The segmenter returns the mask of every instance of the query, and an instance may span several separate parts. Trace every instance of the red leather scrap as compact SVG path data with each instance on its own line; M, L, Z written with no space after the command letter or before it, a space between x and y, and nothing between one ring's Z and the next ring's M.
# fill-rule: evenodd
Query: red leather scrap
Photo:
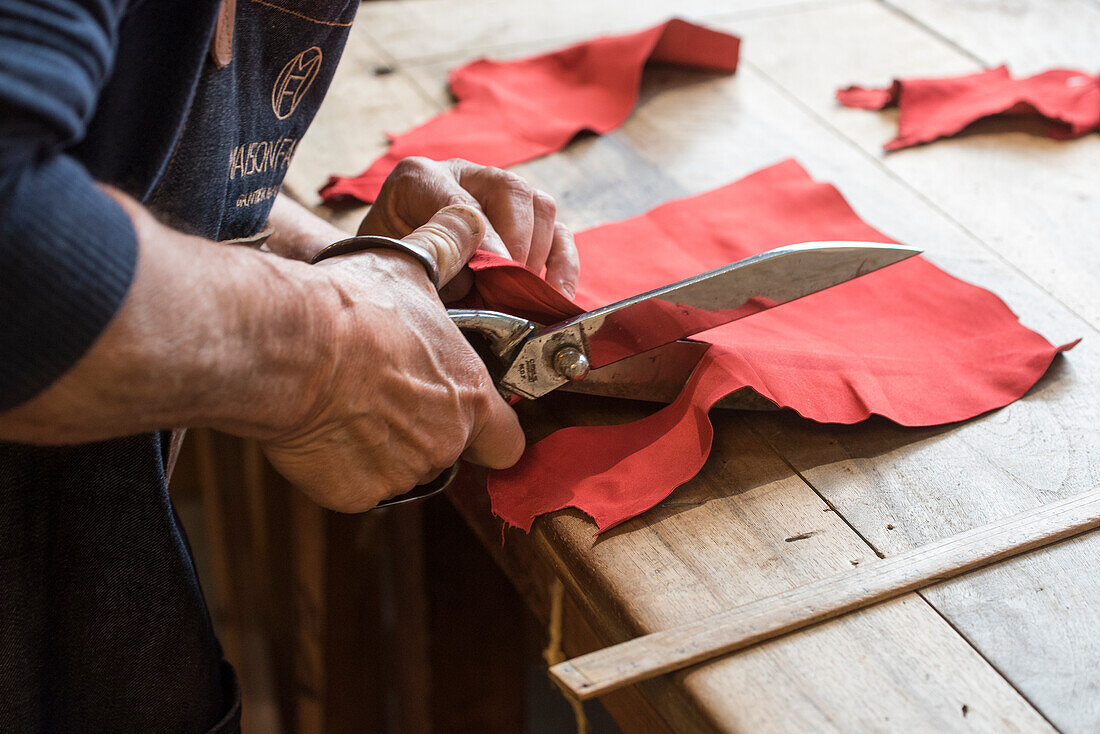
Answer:
M711 345L677 400L644 419L623 425L564 428L530 447L515 468L490 474L488 485L494 513L528 532L536 515L574 506L592 516L601 532L650 508L700 471L709 453L713 431L706 412L720 398L747 385L777 404L820 422L855 423L877 413L909 427L963 420L1007 404L1022 396L1040 377L1060 350L1023 325L995 294L951 276L919 256L836 287L695 336ZM783 245L816 240L892 241L862 221L833 186L814 181L799 164L790 159L711 192L664 204L640 216L578 233L583 275L575 304L571 303L534 274L497 256L481 253L470 263L475 272L475 305L515 313L548 323Z
M327 201L340 197L353 197L366 202L373 201L387 176L402 158L421 155L436 160L462 158L484 165L504 167L561 149L582 130L603 134L622 124L636 103L644 66L651 61L733 73L738 63L739 38L674 18L653 28L626 35L601 37L546 54L513 61L478 60L451 71L449 83L458 103L450 110L405 133L391 137L391 148L365 171L354 177L333 176L319 193Z
M1055 69L1024 78L1013 78L1005 65L974 74L949 78L896 80L887 88L848 87L837 91L837 100L844 106L877 110L895 105L899 108L898 136L884 145L885 150L896 150L956 134L977 120L996 115L1038 115L1052 123L1047 132L1052 138L1065 139L1081 136L1100 128L1100 77L1073 70Z

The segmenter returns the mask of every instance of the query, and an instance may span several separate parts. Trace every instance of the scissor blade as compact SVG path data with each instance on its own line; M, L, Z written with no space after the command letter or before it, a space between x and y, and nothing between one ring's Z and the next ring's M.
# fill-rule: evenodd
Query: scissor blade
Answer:
M680 340L593 370L582 380L565 383L557 391L658 403L671 403L680 395L691 374L710 345L704 342ZM746 386L719 400L713 407L744 410L778 410L778 406Z
M853 242L817 242L779 248L609 305L537 331L524 343L501 380L501 386L526 397L537 398L567 382L554 368L554 354L567 345L581 350L595 369L828 288L919 254L920 250L899 246Z

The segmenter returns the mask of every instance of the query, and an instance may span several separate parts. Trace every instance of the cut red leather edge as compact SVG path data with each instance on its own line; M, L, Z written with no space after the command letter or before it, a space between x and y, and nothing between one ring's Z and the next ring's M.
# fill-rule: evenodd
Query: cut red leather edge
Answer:
M450 76L450 87L457 101L452 109L405 133L391 136L391 148L365 171L354 177L333 176L318 192L326 202L346 196L371 203L389 174L401 159L411 156L424 156L439 161L458 157L484 165L505 167L561 149L582 130L603 134L619 126L629 115L636 102L644 66L650 62L666 63L733 74L738 62L739 38L675 18L638 33L596 38L554 52L512 61L481 59L455 69Z
M643 419L622 425L563 428L529 448L515 468L490 473L488 485L493 511L506 522L528 531L537 515L572 506L592 516L601 532L652 507L699 471L709 454L712 430L706 413L717 399L748 386L777 404L819 422L855 423L875 413L907 426L933 425L967 419L1017 400L1041 377L1057 353L1077 342L1057 347L1023 325L994 293L952 277L922 258L914 258L845 284L695 336L710 345L676 402ZM576 237L584 269L576 303L571 302L531 272L512 262L482 252L474 259L475 289L470 305L518 313L545 324L777 246L816 240L892 241L860 220L833 186L815 181L795 161L785 161L714 191L664 204L640 216L581 232Z
M1024 78L1013 78L1005 65L973 74L947 78L895 80L888 88L850 87L836 91L837 101L848 107L877 110L896 105L899 110L898 135L883 146L887 150L896 150L953 135L980 119L1000 115L1039 115L1050 122L1049 136L1061 139L1079 137L1100 128L1100 77L1073 70L1055 69Z
M889 87L881 88L869 88L857 86L852 86L836 91L836 98L841 104L847 107L879 111L896 105L898 100L901 87L900 82L895 80Z

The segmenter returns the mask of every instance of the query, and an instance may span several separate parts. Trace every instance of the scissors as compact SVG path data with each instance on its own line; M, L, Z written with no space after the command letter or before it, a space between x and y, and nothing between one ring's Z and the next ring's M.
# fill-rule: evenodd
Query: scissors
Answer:
M596 309L555 324L542 325L514 315L488 310L450 309L447 313L462 332L481 334L497 364L490 369L501 396L537 399L559 388L589 394L668 402L676 398L708 344L686 340L692 335L761 312L848 281L917 255L922 251L904 246L831 240L780 247ZM448 488L458 472L458 463L431 482L377 504L382 507L424 499Z

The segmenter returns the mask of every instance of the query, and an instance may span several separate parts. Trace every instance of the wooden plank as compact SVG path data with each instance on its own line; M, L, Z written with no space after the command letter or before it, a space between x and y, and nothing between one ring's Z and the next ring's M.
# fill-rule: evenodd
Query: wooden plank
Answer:
M392 507L382 521L387 535L387 548L392 556L389 560L393 598L392 607L394 611L392 648L388 656L393 662L393 685L396 691L397 716L402 734L431 734L433 730L429 703L432 693L431 644L429 622L429 591L427 586L423 520L423 507L416 503Z
M624 734L676 734L676 730L672 728L638 687L629 687L600 698L600 702L612 716ZM562 632L564 652L570 656L598 649L601 645L599 639L576 602L566 593L563 608Z
M291 492L289 509L292 547L291 584L280 601L291 605L290 671L293 700L290 730L300 732L382 731L386 714L384 682L380 675L382 622L377 594L379 586L377 549L379 517L340 515L318 507L296 490Z
M994 288L1026 322L1057 342L1085 334L1086 340L1053 368L1023 401L961 426L905 430L882 420L848 428L823 429L791 417L760 417L755 427L876 548L889 555L1015 512L1097 486L1100 462L1094 426L1099 425L1095 330L1044 305L1050 301L989 269L980 273L972 264L986 261L971 243L946 262L950 271ZM893 133L893 118L836 108L828 97L833 87L858 78L862 68L880 68L888 75L956 73L969 57L879 6L860 4L807 13L804 24L782 25L763 18L740 27L755 40L760 67L778 86L889 169L895 177L967 227L982 248L1012 262L1074 307L1096 297L1085 274L1097 259L1081 249L1092 235L1080 229L1095 217L1096 177L1096 136L1064 145L1022 134L992 134L945 141L881 158L874 148ZM1094 732L1100 723L1100 639L1092 632L1100 618L1100 539L1088 536L924 592L940 612L1061 729ZM926 242L926 221L909 210L909 218L887 215L871 220L908 242ZM1030 34L1021 26L984 37L1010 44ZM1048 218L1041 244L1034 217L1051 206L1065 214Z
M398 61L423 61L458 55L472 56L514 48L523 48L525 53L536 53L548 48L599 35L640 30L674 16L704 22L712 18L749 13L774 12L778 9L833 2L837 0L685 0L673 3L650 0L603 0L599 2L584 0L562 0L552 3L505 0L419 0L413 3L390 0L366 5L360 9L357 24L367 28L371 38L384 48L390 57Z
M962 3L949 0L884 0L886 4L988 66L1008 63L1015 74L1031 74L1058 67L1075 68L1095 74L1100 57L1096 42L1100 24L1100 6L1088 0L1001 0L979 3Z
M595 541L591 523L577 512L559 513L538 521L535 539L564 578L602 639L621 641L835 574L875 558L868 548L763 446L756 443L735 415L717 416L716 450L702 474L648 514ZM828 725L842 732L891 727L900 730L957 727L964 703L972 713L966 723L980 730L1000 730L1008 723L1026 730L1045 730L1045 723L936 615L912 595L643 685L641 689L678 731L763 731L815 729ZM566 414L573 423L582 412L573 404Z
M759 416L756 428L879 551L890 555L1023 509L1098 485L1095 438L1063 429L1057 410L1042 414L1042 408L1068 402L1055 385L1044 384L1024 401L985 418L955 428L903 429L879 420L867 425L826 430L793 417ZM974 646L1063 731L1095 732L1100 716L1098 704L1100 647L1095 631L1100 623L1100 539L1094 533L921 592Z
M387 719L387 691L391 682L384 671L384 639L388 637L378 592L383 587L379 558L385 535L381 518L370 515L347 515L323 510L324 540L323 576L319 585L324 595L318 610L321 616L321 651L323 724L319 730L327 734L359 734L365 731L384 731Z
M324 510L307 499L299 492L294 492L291 497L290 515L293 524L294 564L291 570L294 580L291 588L292 618L294 622L292 686L294 691L294 730L309 734L319 734L324 731L325 721L325 604L327 593L325 558Z
M524 722L522 621L523 603L448 502L438 499L424 504L425 571L430 637L431 699L425 703L431 711L432 731L441 734L462 734L473 731L489 734L509 734L523 730Z
M748 19L729 26L751 38L744 61L759 69L803 105L902 180L1095 327L1100 325L1100 295L1094 285L1100 275L1100 261L1092 251L1100 200L1100 135L1090 135L1074 141L1056 141L1037 134L1004 130L1005 125L983 124L973 133L885 155L880 146L895 135L896 114L841 108L832 98L836 89L851 83L886 84L894 77L937 76L976 72L984 65L1007 61L1011 68L1032 71L1064 63L1091 71L1100 67L1100 10L1076 1L992 3L978 5L929 1L898 4L934 24L938 34L950 34L976 49L979 56L951 45L888 8L870 1L799 12L797 19L770 17ZM1076 33L1043 34L1043 29L1078 28ZM949 26L950 18L965 18L966 25Z
M882 560L860 565L847 572L691 622L551 666L551 676L577 698L585 700L661 674L677 670L852 612L997 562L1100 527L1100 489L1039 507Z
M261 618L265 626L264 633L269 643L270 670L281 726L276 730L284 732L299 731L297 711L298 687L298 621L296 596L301 592L297 585L295 536L296 524L291 514L300 493L269 465L264 464L264 493L267 546L267 565L258 569L257 575L264 589L266 611Z
M746 13L775 12L787 5L804 5L807 0L774 3L763 0L697 0L673 9L662 3L611 2L595 3L573 0L567 3L539 4L494 0L471 3L464 0L423 0L412 4L398 0L377 2L362 6L329 90L309 132L302 139L286 177L283 189L308 206L315 207L321 203L316 191L333 172L348 175L361 171L387 148L385 132L400 132L419 124L450 106L450 96L445 84L418 85L406 72L409 67L435 61L437 76L444 76L450 68L500 45L502 57L531 54L602 33L634 30L670 17L724 17ZM366 207L342 206L336 209L321 208L322 214L350 231L356 228ZM815 5L838 0L808 0ZM495 29L499 26L510 30L503 35Z
M275 641L273 661L282 699L284 727L286 731L333 733L383 730L388 717L387 698L389 681L385 674L385 641L389 639L379 599L382 586L379 548L384 538L380 517L373 515L343 515L320 508L278 477L267 486L276 495L266 508L266 517L274 526L271 536L284 542L269 545L272 565L266 580L271 584L268 635Z

